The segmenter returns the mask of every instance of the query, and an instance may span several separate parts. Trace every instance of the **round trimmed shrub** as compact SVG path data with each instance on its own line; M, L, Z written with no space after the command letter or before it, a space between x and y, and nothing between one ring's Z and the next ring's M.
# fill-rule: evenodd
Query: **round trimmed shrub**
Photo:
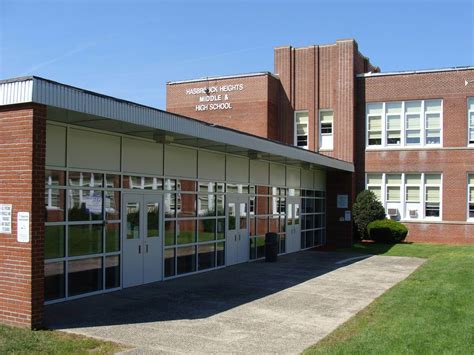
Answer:
M383 219L381 220L377 220L369 223L367 227L368 233L370 239L376 242L389 243L398 243L404 240L408 234L408 230L405 225L397 221L389 219Z
M383 206L372 191L364 190L357 195L356 200L354 204L352 209L353 219L357 229L358 233L360 239L367 239L368 235L367 229L367 225L371 222L376 220L385 219L385 210Z

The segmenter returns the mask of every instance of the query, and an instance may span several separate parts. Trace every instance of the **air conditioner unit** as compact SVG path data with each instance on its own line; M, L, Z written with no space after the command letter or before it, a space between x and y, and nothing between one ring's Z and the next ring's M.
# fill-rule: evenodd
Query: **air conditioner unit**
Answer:
M393 217L399 216L398 215L398 209L394 208L389 208L387 212L388 216Z
M409 214L410 218L418 218L418 210L409 210Z

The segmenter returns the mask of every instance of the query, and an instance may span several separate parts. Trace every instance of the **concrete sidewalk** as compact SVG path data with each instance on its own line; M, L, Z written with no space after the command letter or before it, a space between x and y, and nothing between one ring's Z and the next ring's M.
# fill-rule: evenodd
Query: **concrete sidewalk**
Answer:
M404 279L423 263L424 259L402 257L368 256L364 258L354 254L305 251L280 257L278 263L247 263L223 269L78 300L53 305L46 307L46 325L52 328L118 342L134 347L129 353L298 353L317 342L394 285Z

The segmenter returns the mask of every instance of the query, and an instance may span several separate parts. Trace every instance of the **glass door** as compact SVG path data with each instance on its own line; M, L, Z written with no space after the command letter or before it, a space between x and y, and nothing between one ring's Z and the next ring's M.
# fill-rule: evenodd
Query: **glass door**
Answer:
M286 209L287 213L286 236L286 252L289 253L299 251L301 248L301 242L300 209L301 203L299 198L292 197L288 197Z
M226 265L231 265L248 261L249 259L249 244L248 221L248 203L247 198L239 195L231 196L233 195L227 195L227 228L226 239L227 243L226 248Z

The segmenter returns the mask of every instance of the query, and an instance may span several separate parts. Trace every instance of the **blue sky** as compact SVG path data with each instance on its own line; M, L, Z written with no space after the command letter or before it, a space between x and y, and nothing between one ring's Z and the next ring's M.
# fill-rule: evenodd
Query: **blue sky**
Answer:
M188 79L206 76L234 74L261 71L273 71L273 47L283 45L301 46L331 43L340 38L356 38L359 49L384 71L419 69L474 65L474 5L472 0L432 1L416 0L380 1L281 1L277 0L231 1L162 1L80 0L48 1L0 0L0 79L26 75L37 75L68 84L160 108L165 108L166 92L165 85L167 81Z

